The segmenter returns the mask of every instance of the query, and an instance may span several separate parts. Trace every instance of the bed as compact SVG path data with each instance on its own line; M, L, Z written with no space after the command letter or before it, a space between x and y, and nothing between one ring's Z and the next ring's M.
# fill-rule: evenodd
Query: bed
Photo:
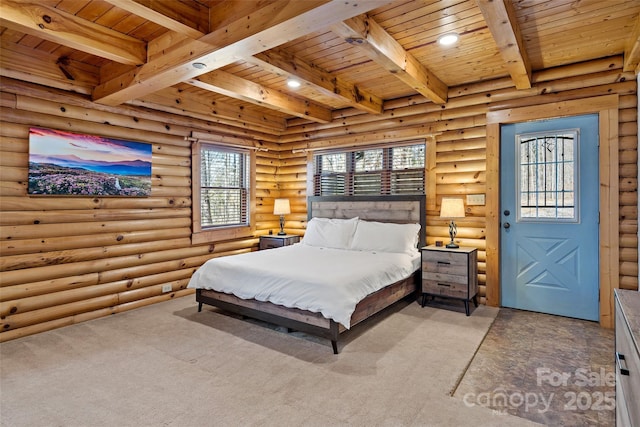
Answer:
M326 196L308 198L308 227L302 242L294 245L209 260L193 274L188 287L195 289L199 313L204 303L230 312L329 339L334 353L338 355L338 341L341 334L385 308L406 297L416 296L420 278L420 257L417 249L425 245L425 196L381 196L363 197ZM334 285L343 281L349 282L349 291ZM375 266L380 267L381 274L372 273ZM413 250L395 250L399 247L405 248L409 244ZM277 293L281 290L286 291L286 299Z

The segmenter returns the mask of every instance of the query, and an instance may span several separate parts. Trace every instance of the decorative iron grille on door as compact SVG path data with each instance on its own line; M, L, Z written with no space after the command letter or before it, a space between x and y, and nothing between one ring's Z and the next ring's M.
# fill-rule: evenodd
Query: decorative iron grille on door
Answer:
M576 183L578 182L577 171L577 158L579 139L579 134L577 130L568 130L559 132L550 133L522 134L516 136L520 166L517 175L519 192L518 219L524 221L565 220L571 222L579 221Z

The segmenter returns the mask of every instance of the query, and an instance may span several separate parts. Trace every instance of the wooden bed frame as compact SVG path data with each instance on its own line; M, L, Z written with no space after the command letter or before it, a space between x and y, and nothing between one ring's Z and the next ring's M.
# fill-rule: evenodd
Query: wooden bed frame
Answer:
M364 220L401 223L421 223L419 247L425 246L426 211L425 206L425 196L355 196L351 197L339 196L315 196L308 198L308 218L321 217L349 219L357 216ZM338 354L338 338L346 329L343 325L326 318L322 314L294 308L288 308L268 302L262 302L254 299L244 300L233 295L211 290L196 289L196 298L200 312L204 303L230 312L268 322L294 330L308 333L331 340L334 354ZM351 319L351 328L383 309L412 294L417 296L420 280L420 268L412 276L374 292L358 303Z

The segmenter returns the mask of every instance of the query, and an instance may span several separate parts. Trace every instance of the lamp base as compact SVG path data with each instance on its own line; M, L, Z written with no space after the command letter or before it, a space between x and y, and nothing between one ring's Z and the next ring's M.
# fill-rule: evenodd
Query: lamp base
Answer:
M450 241L446 246L446 248L454 249L459 247L454 241L455 238L457 234L457 227L454 221L452 219L449 225L449 229Z
M287 233L283 231L281 231L276 234L280 236L285 236Z

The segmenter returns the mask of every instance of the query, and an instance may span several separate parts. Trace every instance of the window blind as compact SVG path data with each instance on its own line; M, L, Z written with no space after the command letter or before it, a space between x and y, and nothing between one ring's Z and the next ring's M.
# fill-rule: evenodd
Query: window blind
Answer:
M202 228L238 225L248 224L248 187L247 166L248 156L245 152L227 150L204 144L201 149L201 224Z
M367 195L424 194L425 188L425 144L413 144L412 145L364 149L349 151L318 154L315 156L314 195Z

